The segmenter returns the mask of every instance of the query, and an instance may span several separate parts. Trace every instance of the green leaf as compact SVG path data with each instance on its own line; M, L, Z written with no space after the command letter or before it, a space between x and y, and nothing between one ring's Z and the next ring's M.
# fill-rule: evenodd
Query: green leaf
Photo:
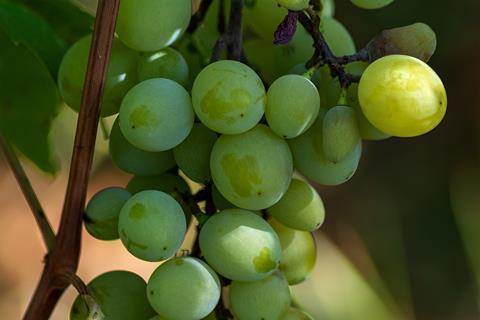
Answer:
M60 101L55 82L47 69L40 59L22 43L13 44L8 37L0 32L0 129L8 140L18 148L23 154L37 165L42 171L53 174L57 171L57 165L53 159L48 137L51 124L59 111Z
M54 78L55 78L62 58L66 50L66 45L65 41L55 34L55 32L44 19L23 5L4 0L0 0L0 27L14 43L20 43L27 47L41 58Z

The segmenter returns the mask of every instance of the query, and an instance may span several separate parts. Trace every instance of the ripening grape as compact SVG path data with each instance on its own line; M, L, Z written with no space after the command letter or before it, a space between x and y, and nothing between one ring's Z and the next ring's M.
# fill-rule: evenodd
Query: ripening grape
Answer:
M240 320L260 319L267 320L276 320L281 318L288 310L291 300L288 284L284 276L278 273L274 273L268 277L259 281L247 282L233 281L230 286L230 298L231 308L235 316Z
M295 230L284 226L275 220L270 218L269 222L279 237L282 249L282 257L279 269L283 272L290 286L303 282L312 271L315 265L316 259L316 249L314 239L310 232Z
M342 161L337 163L333 163L324 156L322 132L323 115L321 113L320 116L311 128L304 134L294 139L288 140L291 151L293 155L295 167L298 171L307 177L320 184L327 185L337 185L348 181L354 174L358 166L361 155L362 147L361 143L358 143L354 150Z
M128 46L138 51L153 51L162 49L170 45L178 39L184 32L188 26L191 17L192 7L191 0L159 0L155 1L147 0L122 0L119 9L116 31L120 39Z
M266 208L277 202L287 190L293 171L292 157L286 142L277 136L266 125L259 125L247 132L237 135L223 135L218 139L213 148L210 162L213 181L220 192L226 199L238 207L253 210L258 210Z
M182 208L175 199L163 192L150 190L137 193L128 200L121 210L118 229L122 242L130 253L140 259L147 261L159 261L167 259L174 254L180 247L183 241L186 230L186 221Z
M121 105L119 117L120 121L120 128L125 138L133 145L142 150L154 152L169 150L181 143L188 135L193 127L194 115L189 94L182 86L172 80L159 78L144 81L132 88L125 97Z
M148 301L146 291L146 283L140 276L128 271L112 271L100 275L90 282L87 287L90 289L92 296L99 305L102 312L105 316L104 320L129 320L148 319L154 316L155 312L151 307ZM88 307L79 295L72 306L70 313L70 320L85 320L90 319Z
M162 316L170 320L197 320L207 316L215 307L220 299L221 287L218 277L212 269L202 261L196 258L190 257L177 257L161 265L154 271L149 280L147 286L147 293L151 306Z
M148 190L154 190L161 191L165 193L170 194L177 192L184 194L190 194L190 189L188 185L183 178L175 174L169 173L164 173L164 174L153 176L135 176L127 183L126 189L133 194Z
M236 134L244 132L254 127L260 120L264 112L266 101L265 89L261 80L255 72L248 66L239 62L231 60L222 60L211 64L204 68L195 79L192 90L192 99L195 112L201 121L209 128L220 133L231 134Z
M114 38L113 41L106 79L101 106L101 114L103 117L112 115L118 112L121 102L128 90L136 84L136 71L138 58L138 54L121 43L118 39ZM58 75L58 83L59 91L63 99L68 106L77 112L80 110L81 100L92 38L90 34L74 43L64 56L59 68Z
M424 134L435 128L444 117L447 105L446 91L440 78L427 64L416 58L400 55L390 55L375 61L365 70L359 83L358 92L360 104L366 117L375 127L388 134L400 137L411 137Z
M229 279L243 281L253 281L262 279L273 273L277 269L281 256L281 249L278 237L270 225L264 220L252 212L240 209L227 209L216 214L210 217L200 230L199 239L199 244L205 259L212 268L223 276Z
M142 81L155 78L164 78L172 80L184 86L188 85L189 77L189 68L187 62L180 52L172 48L166 48L159 51L140 53L137 72L139 81Z
M192 130L189 135L181 144L174 148L173 152L175 160L179 167L186 176L192 180L199 183L206 183L211 179L210 168L210 155L214 144L217 139L217 134L200 123L195 123Z
M151 152L138 149L125 139L120 129L119 122L119 118L117 118L113 125L110 135L109 144L109 152L113 163L122 170L129 173L144 176L160 174L175 166L175 162L172 151Z
M351 0L352 3L361 8L366 9L378 9L386 6L393 2L395 0Z
M267 95L267 104L265 114L270 128L278 135L284 138L294 138L306 131L313 123L318 115L320 107L320 97L317 89L313 83L308 79L299 75L286 75L274 81L268 90Z
M283 7L289 10L298 11L308 8L309 4L309 0L277 0L278 4Z
M325 217L325 208L322 200L314 188L307 182L294 178L292 180L288 189L284 196L274 205L268 209L268 212L277 220L286 226L294 229L306 231L315 231L323 224Z
M301 310L294 308L290 308L287 312L281 319L282 320L314 320L313 317L312 317L305 312ZM160 320L162 319L157 319Z
M357 118L354 109L347 106L341 106L341 105L332 108L325 113L323 124L323 148L325 157L329 160L335 163L339 162L346 158L355 148L361 141L360 135L357 123Z
M86 228L89 234L98 239L103 240L114 240L119 238L118 229L118 220L120 211L127 200L131 197L131 193L122 188L116 187L110 187L97 192L90 200L86 206L84 219Z

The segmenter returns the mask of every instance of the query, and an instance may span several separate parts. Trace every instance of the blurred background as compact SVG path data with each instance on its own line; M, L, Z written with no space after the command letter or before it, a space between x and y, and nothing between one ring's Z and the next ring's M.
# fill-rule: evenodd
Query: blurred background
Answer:
M318 262L314 273L308 281L292 288L296 303L312 313L317 320L387 320L391 319L452 320L480 319L480 61L480 0L397 0L386 9L371 11L358 9L345 0L337 0L335 17L348 27L359 48L381 30L423 21L433 28L438 38L437 51L430 63L444 81L449 97L447 116L439 127L429 134L413 139L390 139L379 142L365 142L362 161L356 175L349 183L336 187L317 187L327 207L327 222L316 236L318 245ZM45 251L31 213L9 169L0 155L0 314L2 319L20 319L40 275ZM65 107L56 122L51 136L63 168L55 178L41 174L27 162L23 162L44 207L54 225L58 224L67 179L68 163L74 132L76 115ZM146 278L157 265L135 259L124 250L120 242L100 242L85 234L79 275L87 281L105 271L116 269L133 270ZM101 188L114 185L124 186L129 178L111 165L107 156L107 142L99 135L95 164L89 189L89 197ZM51 319L66 319L75 291L68 290Z

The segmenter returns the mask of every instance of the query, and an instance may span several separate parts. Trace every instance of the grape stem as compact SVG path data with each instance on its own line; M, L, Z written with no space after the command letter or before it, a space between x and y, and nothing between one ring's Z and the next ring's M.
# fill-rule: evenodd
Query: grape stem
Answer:
M94 151L96 136L100 115L100 105L115 28L116 21L120 0L99 0L95 22L81 106L78 118L77 127L67 189L59 229L55 243L46 258L43 273L23 318L25 320L48 319L62 294L71 283L67 275L76 274L79 262L81 242L82 220L89 177Z
M245 55L243 49L243 34L242 27L244 0L231 0L229 22L225 32L218 39L213 49L210 61L211 63L219 60L223 51L227 50L227 58L233 60L245 62ZM223 13L220 7L220 14Z
M198 11L193 15L190 21L190 23L187 29L187 32L191 34L195 32L195 31L202 23L213 1L214 0L203 0L200 5L200 7Z

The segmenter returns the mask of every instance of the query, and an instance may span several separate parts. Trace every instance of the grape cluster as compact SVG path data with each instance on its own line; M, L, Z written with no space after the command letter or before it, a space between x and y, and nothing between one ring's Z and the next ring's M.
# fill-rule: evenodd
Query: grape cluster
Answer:
M338 185L350 179L357 169L362 154L362 140L380 140L391 136L406 137L421 135L433 129L443 118L447 106L445 90L438 76L421 58L402 54L386 55L371 63L356 62L345 65L346 72L362 74L359 84L344 88L326 65L318 65L308 70L303 66L312 54L311 37L300 25L292 41L284 46L272 46L272 34L288 11L309 9L310 1L288 0L246 2L244 28L255 35L243 43L246 53L255 69L242 62L224 59L208 64L206 53L213 51L220 0L213 2L202 23L192 32L184 34L189 24L192 8L191 0L122 0L101 107L102 117L118 114L110 133L110 155L114 164L133 176L125 187L112 187L99 191L87 204L84 221L88 233L100 240L120 240L132 255L145 261L163 262L153 273L147 283L132 272L114 271L100 275L88 284L93 299L107 319L122 320L178 320L223 319L224 303L238 320L312 319L309 315L293 307L288 286L303 282L314 268L317 253L312 233L324 223L325 211L323 201L307 179L323 185ZM91 39L89 35L73 45L63 58L58 77L60 94L73 110L79 110ZM335 56L355 54L355 45L346 28L333 18L334 4L332 0L322 0L320 30ZM430 28L417 23L409 31L393 29L381 35L402 49L413 41L417 53L423 57L433 54ZM95 310L85 297L78 297L71 309L71 320L87 319ZM189 254L179 253L190 223L199 226L198 242ZM352 0L356 5L366 8L380 7L392 1ZM191 185L202 189L192 195Z

